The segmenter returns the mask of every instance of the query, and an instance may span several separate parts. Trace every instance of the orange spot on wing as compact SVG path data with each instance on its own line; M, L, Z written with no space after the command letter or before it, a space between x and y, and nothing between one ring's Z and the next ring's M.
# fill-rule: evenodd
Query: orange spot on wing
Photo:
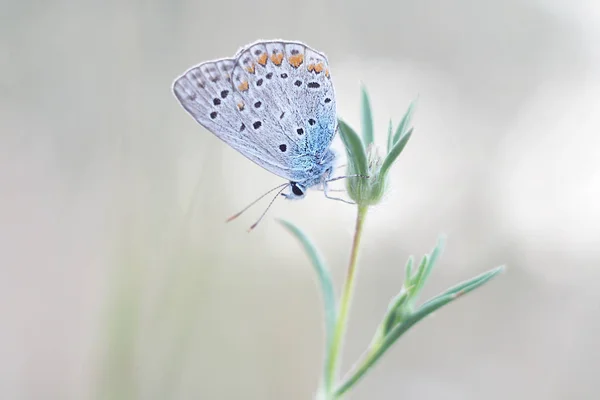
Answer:
M245 104L243 102L239 102L237 105L237 106L239 110L240 111L241 111L245 108Z
M252 74L256 73L255 72L255 66L252 64L246 67L246 71Z
M247 91L249 88L249 86L248 81L243 81L239 86L238 84L238 89L243 92L243 91Z
M283 58L283 53L277 53L271 55L271 60L274 64L278 66L281 65Z
M326 69L325 71L325 75L328 79L330 76L329 69Z
M292 67L297 68L303 63L303 54L299 54L295 55L291 55L288 59L289 62Z
M257 61L260 65L265 66L268 58L266 53L263 53L258 56Z
M322 72L324 68L323 64L319 62L320 63L314 64L309 64L308 67L308 71L311 72L313 71L318 74Z

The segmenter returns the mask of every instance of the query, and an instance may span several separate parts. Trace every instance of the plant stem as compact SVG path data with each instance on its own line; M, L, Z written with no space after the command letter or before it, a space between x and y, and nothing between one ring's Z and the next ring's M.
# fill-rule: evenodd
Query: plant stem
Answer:
M367 213L368 207L359 205L358 208L354 235L349 265L341 296L334 334L333 341L330 348L328 360L329 364L326 370L326 379L325 377L326 390L329 396L335 396L331 391L337 378L339 366L341 359L341 351L343 340L345 335L349 309L352 298L357 267L358 254L365 218Z

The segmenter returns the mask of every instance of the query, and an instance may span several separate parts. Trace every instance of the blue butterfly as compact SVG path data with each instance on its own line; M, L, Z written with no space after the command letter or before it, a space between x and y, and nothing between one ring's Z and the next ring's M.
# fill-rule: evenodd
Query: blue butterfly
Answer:
M299 199L304 197L308 188L321 184L327 198L327 182L330 182L336 156L330 147L336 132L336 99L326 56L299 42L273 40L256 42L241 48L234 57L204 62L191 68L174 81L173 91L183 108L200 124L247 158L269 171L289 181L265 194L278 189L287 199Z

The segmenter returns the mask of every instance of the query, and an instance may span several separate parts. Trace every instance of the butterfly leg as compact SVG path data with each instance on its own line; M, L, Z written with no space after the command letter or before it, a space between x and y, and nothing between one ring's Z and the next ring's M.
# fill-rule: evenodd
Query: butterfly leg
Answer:
M328 189L327 191L328 193L335 192L346 192L346 190L342 189ZM320 191L326 191L323 189L317 189Z
M350 201L341 198L329 196L328 191L328 187L327 182L324 182L323 185L323 191L326 198L333 200L341 201L345 203L353 205L357 203Z
M342 179L350 178L355 177L365 178L369 178L369 176L363 175L355 174L353 175L349 175L341 176L329 179L328 179L324 182L331 182L336 181Z
M327 189L328 192L344 192L347 190L341 189ZM325 189L323 188L319 188L316 190L321 191L325 191Z

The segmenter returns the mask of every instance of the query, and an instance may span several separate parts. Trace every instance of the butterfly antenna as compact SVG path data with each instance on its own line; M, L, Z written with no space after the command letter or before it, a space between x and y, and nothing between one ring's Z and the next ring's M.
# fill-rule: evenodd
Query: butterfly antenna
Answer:
M286 184L279 185L276 187L268 191L259 197L239 212L230 217L225 222L229 222L235 219L263 198L269 194L276 190L281 189L279 193L278 194L290 184L288 183L284 183Z
M286 187L290 184L284 184L286 185L277 192L277 193L270 202L266 209L265 210L259 218L248 230L248 232L252 231L261 221L268 211L276 199L278 198L282 191L286 189Z

